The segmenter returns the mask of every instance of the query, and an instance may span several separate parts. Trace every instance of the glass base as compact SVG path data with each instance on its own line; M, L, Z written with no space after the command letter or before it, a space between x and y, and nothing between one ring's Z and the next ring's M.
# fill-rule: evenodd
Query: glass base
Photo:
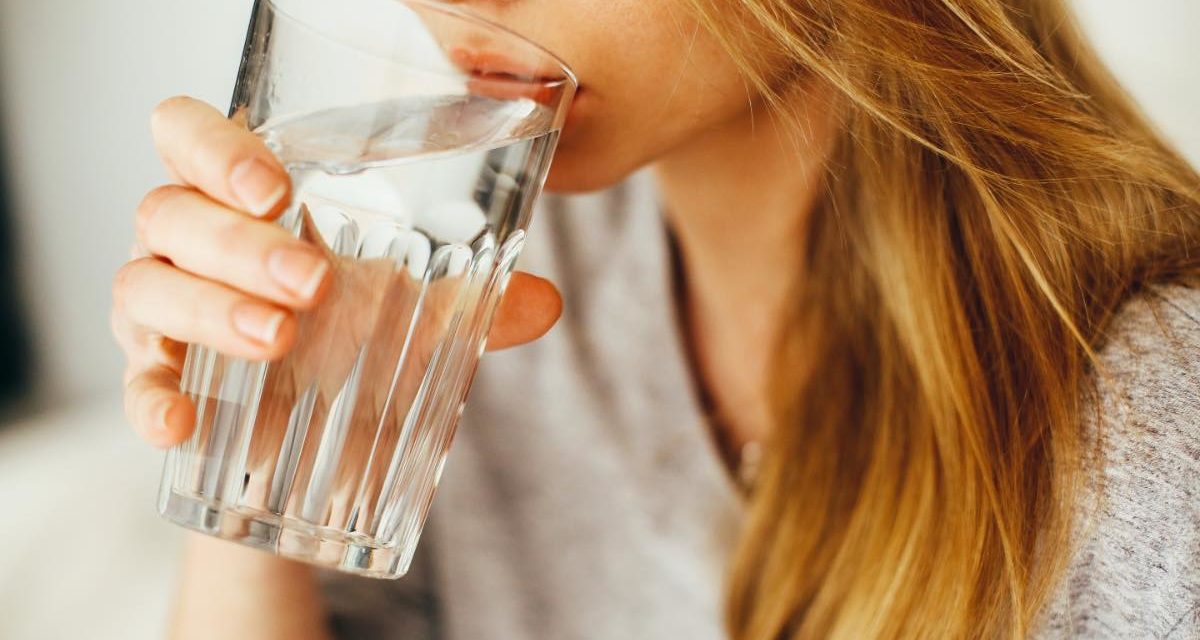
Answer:
M195 531L322 567L374 578L396 579L406 574L411 560L411 550L378 545L367 536L326 529L279 515L223 505L168 490L159 504L159 513L170 521Z

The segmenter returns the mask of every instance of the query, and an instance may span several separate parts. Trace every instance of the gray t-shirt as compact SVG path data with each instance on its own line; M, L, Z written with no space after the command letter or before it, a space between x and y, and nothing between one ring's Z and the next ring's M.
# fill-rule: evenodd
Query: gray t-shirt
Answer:
M742 515L742 500L720 458L699 407L672 302L670 256L656 192L647 173L639 173L614 188L591 195L543 197L521 267L553 279L565 294L564 318L545 338L524 347L484 357L411 573L400 581L382 581L325 573L323 578L334 627L339 637L406 640L643 639L718 640L725 637L722 622L722 580ZM1039 628L1038 637L1200 639L1200 292L1164 287L1126 305L1102 354L1114 384L1102 397L1107 458L1099 512L1083 516L1073 567Z

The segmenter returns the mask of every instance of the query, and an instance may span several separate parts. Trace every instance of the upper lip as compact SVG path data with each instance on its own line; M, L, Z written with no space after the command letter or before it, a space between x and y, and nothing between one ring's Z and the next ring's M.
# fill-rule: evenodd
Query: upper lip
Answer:
M463 70L477 76L527 82L539 82L544 83L567 80L568 76L555 68L550 68L519 63L508 57L498 53L485 51L474 51L463 48L456 48L449 51L450 59Z

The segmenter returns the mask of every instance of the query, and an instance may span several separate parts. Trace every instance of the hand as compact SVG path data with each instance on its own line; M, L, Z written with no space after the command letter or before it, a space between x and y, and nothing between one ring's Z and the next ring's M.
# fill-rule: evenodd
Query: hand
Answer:
M336 258L317 242L298 240L271 222L289 203L290 185L287 173L259 138L207 105L188 98L172 98L157 106L152 118L153 138L173 183L152 190L138 207L135 224L139 248L114 278L112 324L115 336L126 355L125 405L128 418L145 440L162 448L186 440L193 426L195 406L178 388L187 343L197 343L240 358L278 360L291 350L298 330L297 312L313 310L319 301L378 275L371 265L331 268ZM500 349L532 341L547 332L561 313L561 298L552 283L520 271L513 275L489 335L489 349Z

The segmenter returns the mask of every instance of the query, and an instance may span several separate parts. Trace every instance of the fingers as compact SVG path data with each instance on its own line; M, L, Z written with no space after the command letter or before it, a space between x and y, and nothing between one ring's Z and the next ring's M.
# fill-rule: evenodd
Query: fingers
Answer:
M260 217L272 217L282 210L290 191L290 182L284 169L259 137L227 119L213 107L191 98L177 97L166 100L155 109L151 119L151 126L156 146L164 161L181 181L198 189L226 206Z
M167 338L144 327L134 325L121 313L114 309L110 317L112 331L119 345L125 354L131 367L142 367L152 365L162 365L177 371L181 370L186 355L187 345ZM129 382L127 374L125 384Z
M547 280L522 272L515 272L501 301L488 337L488 350L499 350L527 343L539 338L549 331L561 316L563 303L561 296L555 286Z
M155 446L165 448L183 441L190 435L195 420L195 408L192 402L179 392L180 379L177 373L164 366L152 366L133 375L125 389L124 401L127 418L144 440Z
M317 247L293 237L280 227L243 216L217 203L194 190L178 186L167 186L152 191L138 208L135 227L139 243L151 253L165 257L181 269L279 303L296 308L310 308L329 278L330 263Z
M255 360L275 359L283 355L295 339L297 323L292 313L220 284L190 275L154 259L144 258L127 263L118 273L114 283L113 298L117 313L125 316L130 324L143 326L179 342L198 343L237 357Z

